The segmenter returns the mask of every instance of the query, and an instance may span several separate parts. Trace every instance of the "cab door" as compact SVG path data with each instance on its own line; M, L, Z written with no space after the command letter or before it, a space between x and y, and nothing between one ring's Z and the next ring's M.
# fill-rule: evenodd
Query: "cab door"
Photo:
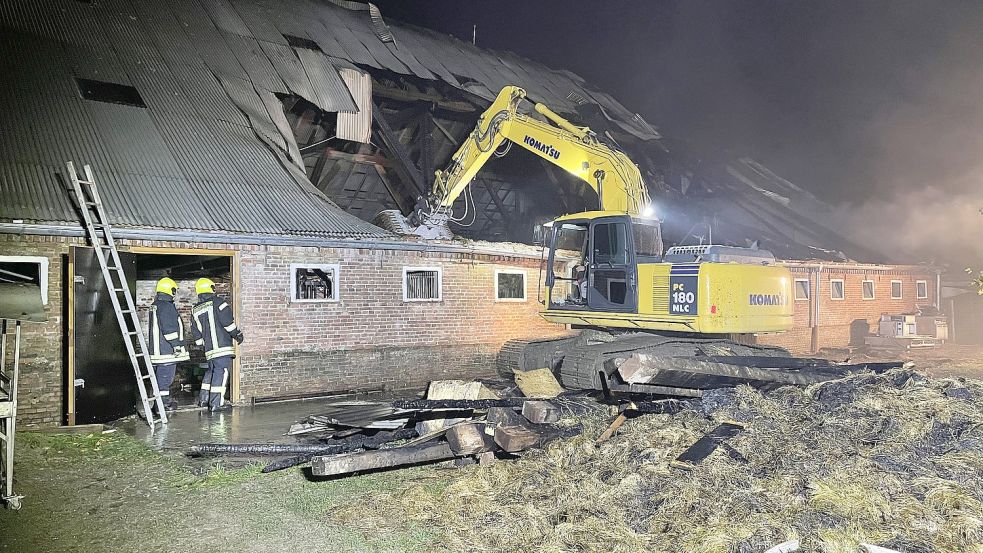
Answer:
M592 222L590 228L590 260L587 301L589 309L593 311L622 312L637 312L637 285L630 219L618 217L604 217Z

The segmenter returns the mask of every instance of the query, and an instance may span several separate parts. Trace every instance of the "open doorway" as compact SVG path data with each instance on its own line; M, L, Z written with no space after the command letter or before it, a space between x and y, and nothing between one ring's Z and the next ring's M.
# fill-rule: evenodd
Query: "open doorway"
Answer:
M68 392L66 396L67 424L105 423L134 413L139 402L135 378L100 271L90 248L73 247L69 255L68 320ZM177 375L170 389L171 397L183 408L194 404L207 365L202 347L192 343L190 328L192 307L198 301L193 287L197 278L206 277L216 282L216 292L228 300L237 316L237 265L234 251L135 247L120 252L125 279L133 296L143 328L146 333L149 308L154 300L157 280L166 276L176 280L179 288L174 301L185 326L185 335L191 359L178 365ZM238 398L238 361L232 367L228 397Z
M218 295L226 298L230 305L235 306L232 257L228 255L218 255L205 252L199 254L143 253L136 254L136 291L135 300L141 323L145 331L149 328L147 320L150 306L154 300L156 283L160 278L169 277L178 282L178 290L173 299L185 327L185 334L191 360L178 363L176 375L170 390L170 397L178 403L179 407L187 407L195 404L207 364L203 347L195 344L191 338L192 309L198 300L195 291L195 281L200 278L208 278L215 282L215 290Z

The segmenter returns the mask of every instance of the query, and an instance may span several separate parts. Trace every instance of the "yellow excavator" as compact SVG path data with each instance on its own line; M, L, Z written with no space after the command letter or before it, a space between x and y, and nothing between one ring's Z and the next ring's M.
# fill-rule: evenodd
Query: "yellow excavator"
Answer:
M552 367L567 387L697 396L680 392L719 384L721 378L739 378L749 363L755 368L774 364L766 359L787 356L783 349L741 344L731 337L784 331L792 327L791 275L768 251L715 245L676 246L663 253L660 223L638 168L622 150L601 141L591 129L575 125L540 103L532 107L546 122L519 111L527 95L523 89L509 85L501 91L443 171L438 171L429 199L407 219L397 211L382 212L376 221L392 231L430 238L451 238L448 221L455 221L451 206L466 190L479 170L503 146L519 145L590 185L597 193L599 210L564 215L547 224L548 233L543 318L583 330L575 336L508 342L499 357L500 370ZM623 381L616 370L627 358L638 353L656 357L665 368L660 376L644 383ZM692 375L694 359L702 371L721 374Z

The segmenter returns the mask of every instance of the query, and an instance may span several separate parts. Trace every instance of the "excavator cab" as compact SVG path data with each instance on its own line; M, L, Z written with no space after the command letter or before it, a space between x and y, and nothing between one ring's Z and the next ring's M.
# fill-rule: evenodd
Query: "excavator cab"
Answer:
M546 281L549 290L548 307L554 309L630 313L638 312L638 263L655 263L661 260L662 240L658 221L604 212L589 212L559 218L552 226Z

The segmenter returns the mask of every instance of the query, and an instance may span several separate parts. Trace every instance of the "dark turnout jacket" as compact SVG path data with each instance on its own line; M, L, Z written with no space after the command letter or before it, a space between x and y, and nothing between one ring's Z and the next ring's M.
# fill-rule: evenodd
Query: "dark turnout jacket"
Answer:
M149 331L149 346L151 362L155 364L165 364L188 360L190 356L184 347L184 328L172 297L165 293L157 293L154 301L151 306L148 319Z
M194 306L192 313L192 333L196 344L204 346L206 359L212 359L234 355L233 341L237 340L241 342L242 332L238 328L233 318L231 306L222 298L214 294L199 294L199 303Z

